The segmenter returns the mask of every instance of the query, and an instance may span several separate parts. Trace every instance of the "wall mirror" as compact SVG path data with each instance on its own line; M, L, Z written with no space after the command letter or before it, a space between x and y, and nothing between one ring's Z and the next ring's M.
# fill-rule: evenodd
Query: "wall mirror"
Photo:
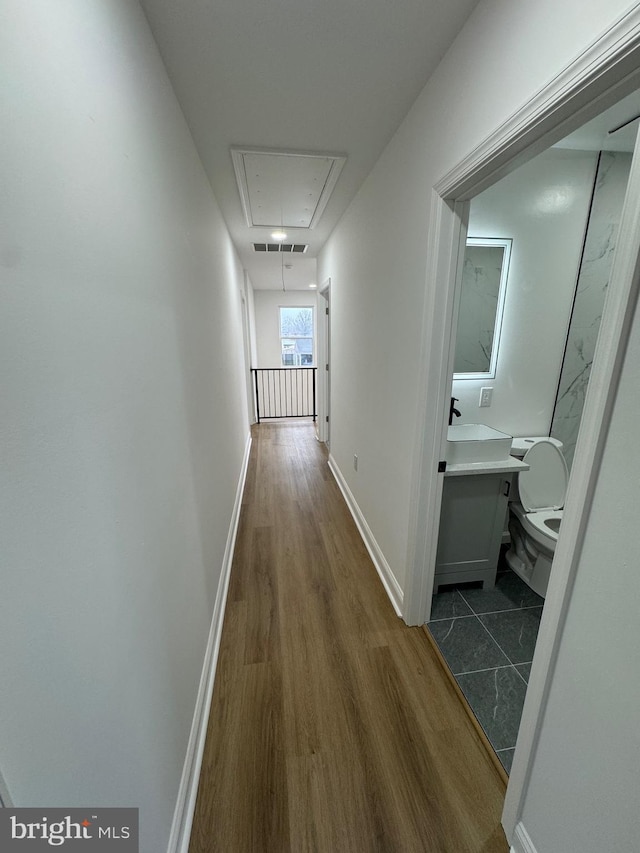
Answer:
M495 374L511 250L511 239L468 237L466 242L458 317L453 379L494 378Z

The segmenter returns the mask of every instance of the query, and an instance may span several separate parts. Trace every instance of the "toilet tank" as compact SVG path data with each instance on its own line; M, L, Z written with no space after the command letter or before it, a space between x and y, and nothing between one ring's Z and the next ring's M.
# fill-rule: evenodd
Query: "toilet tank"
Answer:
M563 443L559 440L548 436L536 436L532 437L513 437L510 455L519 458L523 458L526 452L537 442L543 440L551 442L561 451L563 447Z

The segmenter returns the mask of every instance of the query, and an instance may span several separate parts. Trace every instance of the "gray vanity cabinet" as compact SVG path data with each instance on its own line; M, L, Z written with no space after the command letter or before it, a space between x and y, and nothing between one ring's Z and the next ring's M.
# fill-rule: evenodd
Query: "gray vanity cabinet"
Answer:
M494 586L502 538L512 474L491 472L457 476L445 476L439 533L434 590L436 593L441 584L461 583L467 581L482 581L485 588Z

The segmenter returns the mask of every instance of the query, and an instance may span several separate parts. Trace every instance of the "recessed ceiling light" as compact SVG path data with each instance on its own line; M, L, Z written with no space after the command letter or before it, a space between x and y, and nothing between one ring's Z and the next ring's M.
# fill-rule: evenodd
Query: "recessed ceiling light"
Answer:
M310 283L308 287L314 289L317 288L317 284L313 283Z
M272 231L271 238L277 241L282 241L286 239L287 235L284 231L278 230L273 232Z

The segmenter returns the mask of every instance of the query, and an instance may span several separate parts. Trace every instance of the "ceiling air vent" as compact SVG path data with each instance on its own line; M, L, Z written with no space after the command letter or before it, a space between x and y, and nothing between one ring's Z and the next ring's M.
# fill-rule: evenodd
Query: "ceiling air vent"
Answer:
M306 252L309 244L267 243L253 243L254 252L277 252L301 254Z

